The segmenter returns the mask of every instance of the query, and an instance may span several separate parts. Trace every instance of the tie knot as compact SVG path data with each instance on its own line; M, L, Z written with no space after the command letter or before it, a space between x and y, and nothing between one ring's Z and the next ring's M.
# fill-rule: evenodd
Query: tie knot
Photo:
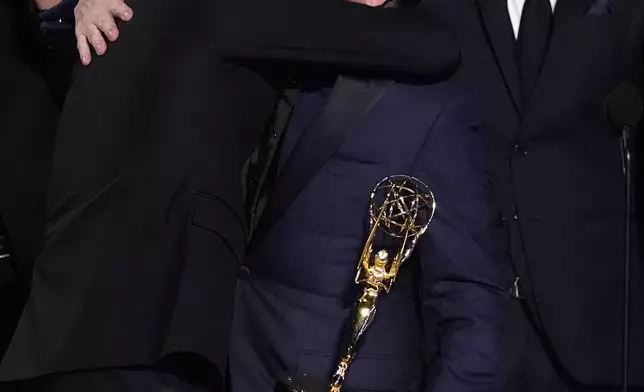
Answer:
M522 16L522 20L527 14L531 14L533 12L543 12L543 13L547 12L551 17L553 12L551 1L549 0L526 0L523 7Z

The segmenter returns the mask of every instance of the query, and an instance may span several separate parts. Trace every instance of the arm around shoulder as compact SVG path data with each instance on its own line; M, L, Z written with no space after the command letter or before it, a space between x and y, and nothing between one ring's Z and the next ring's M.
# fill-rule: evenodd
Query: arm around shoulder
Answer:
M336 67L342 70L357 69L378 72L386 72L423 76L431 76L453 72L460 62L461 51L454 38L442 25L438 18L428 10L407 8L374 8L341 0L277 0L269 2L258 0L241 1L218 1L211 32L217 49L223 56L246 60L261 60L280 61Z

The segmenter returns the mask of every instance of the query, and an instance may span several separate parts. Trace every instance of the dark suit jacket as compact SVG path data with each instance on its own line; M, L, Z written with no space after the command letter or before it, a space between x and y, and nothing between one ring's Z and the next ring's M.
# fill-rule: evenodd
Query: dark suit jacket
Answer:
M582 383L598 385L620 385L622 324L624 187L619 142L604 117L603 102L608 93L622 81L640 83L643 70L644 3L638 0L560 0L556 7L551 41L529 108L521 106L511 27L504 0L428 0L422 4L438 13L455 33L464 50L464 60L455 78L459 83L482 90L491 131L489 137L495 193L502 213L498 220L498 239L510 256L532 314L536 318L547 348L566 373ZM640 311L644 306L644 286L640 256L633 257L634 275L631 350L633 367L630 375L634 383L644 386L644 313Z
M38 60L41 54L37 38L38 22L23 2L11 0L0 3L0 63L2 67L0 78L0 229L0 236L6 236L11 243L11 259L0 259L0 357L3 355L21 312L31 274L32 264L42 245L42 236L44 228L46 184L49 174L58 110L45 82L39 73Z
M189 7L177 1L135 1L136 19L122 26L121 40L109 48L109 54L78 74L68 96L59 129L49 199L46 244L36 263L31 294L7 356L0 367L1 379L32 377L47 373L88 368L152 364L171 353L195 352L216 366L210 374L225 371L238 262L246 252L239 170L267 123L278 100L277 84L270 76L279 58L350 68L364 66L391 72L442 72L455 68L461 53L433 18L384 10L375 10L342 2L283 0L268 2L192 2ZM218 56L220 52L231 58L257 57L266 60L266 76ZM383 40L372 40L367 37L385 27L389 33ZM334 29L327 28L332 18Z
M256 232L246 264L249 273L241 280L238 292L230 365L233 391L271 392L276 379L286 370L328 380L337 362L337 349L349 309L357 293L353 281L367 231L369 194L377 182L388 175L403 174L416 176L433 190L438 205L435 217L416 249L415 257L403 266L391 293L382 296L374 322L348 374L346 386L350 391L434 391L439 392L496 391L502 356L501 343L511 280L503 271L503 259L495 251L491 223L496 213L491 203L489 178L485 168L485 146L481 121L467 92L448 83L419 86L363 81L341 77L326 100L307 93L294 115L285 140L285 162L271 193L269 204Z

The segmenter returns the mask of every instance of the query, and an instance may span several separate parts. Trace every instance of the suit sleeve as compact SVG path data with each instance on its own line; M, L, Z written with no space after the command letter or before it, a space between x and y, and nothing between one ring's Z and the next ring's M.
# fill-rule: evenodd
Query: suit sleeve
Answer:
M494 392L498 390L502 353L501 346L509 299L510 276L492 238L492 218L495 214L491 203L490 184L485 167L485 145L482 139L482 131L474 117L465 115L463 110L456 109L443 112L433 126L417 163L417 174L435 193L437 210L426 234L421 240L418 249L423 265L423 303L427 334L432 343L428 349L433 355L429 362L431 370L427 382L427 392Z
M344 0L248 0L244 1L218 1L214 11L212 32L218 52L227 57L249 60L272 60L337 67L341 69L363 69L378 72L389 72L416 75L433 75L452 72L460 63L461 51L452 35L442 27L440 21L430 11L421 9L373 8L348 2Z

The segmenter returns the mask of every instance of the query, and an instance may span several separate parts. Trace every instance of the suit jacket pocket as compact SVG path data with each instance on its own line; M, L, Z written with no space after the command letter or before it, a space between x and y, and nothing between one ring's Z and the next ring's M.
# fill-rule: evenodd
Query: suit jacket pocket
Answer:
M418 380L420 379L417 361L410 361L395 355L386 355L358 355L348 371L345 385L346 389L355 392L418 392ZM302 350L298 352L297 374L305 374L317 377L327 377L334 371L337 359L333 354Z
M595 0L586 13L586 16L601 16L612 15L613 11L613 7L612 0Z

